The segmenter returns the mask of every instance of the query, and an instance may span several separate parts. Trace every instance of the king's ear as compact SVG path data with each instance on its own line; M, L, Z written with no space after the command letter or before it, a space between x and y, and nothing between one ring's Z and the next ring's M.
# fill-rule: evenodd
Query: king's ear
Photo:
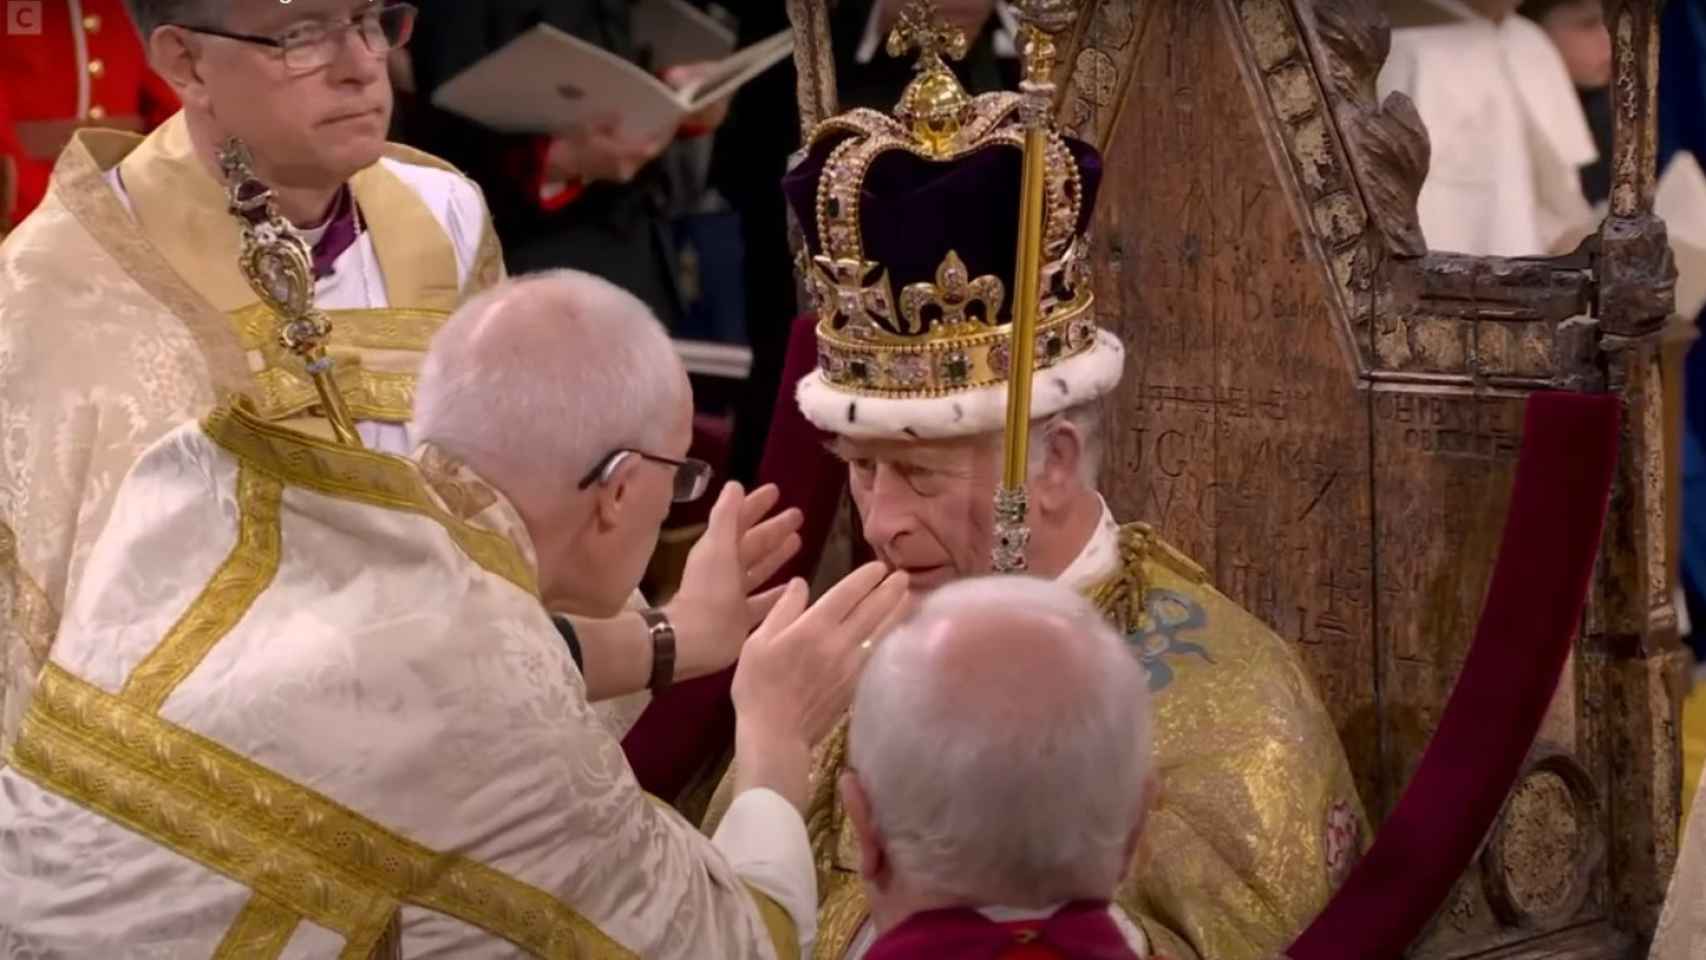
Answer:
M1061 418L1054 421L1040 434L1033 437L1033 442L1041 444L1041 470L1030 480L1031 496L1044 511L1064 507L1078 492L1079 480L1087 452L1087 438L1081 428L1069 419Z

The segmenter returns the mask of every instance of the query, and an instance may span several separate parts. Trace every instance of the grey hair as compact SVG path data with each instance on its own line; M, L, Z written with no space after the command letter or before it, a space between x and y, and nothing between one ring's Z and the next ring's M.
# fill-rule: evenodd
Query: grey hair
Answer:
M512 279L468 301L436 333L418 376L412 435L419 442L431 442L464 461L513 497L557 496L614 449L629 447L653 450L666 441L687 387L686 374L663 327L639 299L602 279L576 270L555 270Z
M1104 452L1102 421L1102 409L1099 401L1093 400L1077 404L1050 416L1032 420L1027 451L1028 474L1034 479L1045 463L1048 436L1063 424L1070 423L1076 428L1081 438L1081 455L1078 465L1079 478L1085 487L1092 490L1097 488Z
M159 26L170 24L211 25L218 22L218 10L231 0L182 0L125 0L132 20L139 31L146 47L147 39Z
M918 892L974 904L1040 907L1065 899L1110 897L1128 868L1127 846L1151 768L1149 695L1146 670L1086 600L1059 584L1026 576L970 578L938 589L879 645L856 690L849 737L849 760L868 799L894 871ZM988 674L980 688L930 662L941 650L931 634L968 615L1036 625L1010 641L1035 645L1036 655L1003 656L997 651L977 668Z

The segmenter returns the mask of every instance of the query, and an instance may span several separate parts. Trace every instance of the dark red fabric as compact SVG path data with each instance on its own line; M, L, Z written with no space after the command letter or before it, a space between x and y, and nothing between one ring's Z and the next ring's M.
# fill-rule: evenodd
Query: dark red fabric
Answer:
M1108 902L1082 901L1068 904L1048 918L998 923L967 907L916 913L879 938L866 955L867 960L1136 960L1136 954L1130 949L1109 913Z
M1617 459L1620 401L1609 395L1539 393L1528 399L1523 440L1501 545L1475 639L1438 728L1412 780L1372 847L1325 910L1286 952L1293 960L1375 960L1402 956L1470 862L1507 795L1534 740L1577 631L1604 524Z
M779 510L798 506L804 515L801 551L771 580L774 585L795 576L809 577L823 551L845 479L844 467L822 447L825 436L804 418L793 398L794 384L816 367L815 319L808 315L794 320L778 400L758 475L759 483L777 483L781 493ZM734 717L729 695L733 669L676 685L652 701L622 744L639 783L652 794L665 798L677 797L710 758L720 756L733 742Z

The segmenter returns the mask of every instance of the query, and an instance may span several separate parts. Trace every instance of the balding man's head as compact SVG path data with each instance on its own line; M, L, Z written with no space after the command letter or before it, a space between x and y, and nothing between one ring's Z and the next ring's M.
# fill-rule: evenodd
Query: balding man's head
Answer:
M638 580L667 507L671 474L656 462L634 457L600 484L581 490L577 483L615 450L631 449L674 459L684 455L691 435L691 397L686 375L663 328L637 298L599 278L575 271L552 271L511 280L468 302L436 334L419 378L415 408L414 435L461 460L507 495L524 517L539 557L542 588L551 601L554 581L572 581L577 591L592 591L602 604L610 596L625 597ZM602 561L578 555L603 550Z
M1020 577L985 577L942 587L882 642L860 682L851 717L850 775L842 786L864 844L867 887L879 925L891 925L917 909L956 904L1041 907L1062 901L1111 897L1129 862L1151 778L1147 675L1133 655L1086 601L1052 582Z

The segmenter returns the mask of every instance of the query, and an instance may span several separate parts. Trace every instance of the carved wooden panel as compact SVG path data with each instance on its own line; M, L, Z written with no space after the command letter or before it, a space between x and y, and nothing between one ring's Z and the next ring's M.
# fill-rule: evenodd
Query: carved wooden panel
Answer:
M1675 647L1664 557L1663 448L1651 337L1665 313L1663 227L1650 217L1650 182L1623 190L1624 210L1578 255L1539 261L1430 254L1415 220L1415 199L1428 162L1425 131L1407 100L1376 101L1375 80L1386 53L1386 27L1376 0L1097 0L1086 5L1061 64L1059 119L1107 154L1096 232L1097 309L1129 346L1127 378L1109 406L1112 454L1103 482L1118 515L1149 520L1211 570L1221 588L1297 645L1338 725L1367 806L1377 822L1392 808L1428 742L1471 642L1502 528L1528 391L1551 388L1618 391L1628 403L1627 438L1606 546L1579 649L1499 825L1413 952L1416 957L1621 956L1649 930L1675 850ZM1650 122L1649 6L1612 0L1626 110L1618 136ZM1652 146L1637 133L1617 157L1630 178Z

